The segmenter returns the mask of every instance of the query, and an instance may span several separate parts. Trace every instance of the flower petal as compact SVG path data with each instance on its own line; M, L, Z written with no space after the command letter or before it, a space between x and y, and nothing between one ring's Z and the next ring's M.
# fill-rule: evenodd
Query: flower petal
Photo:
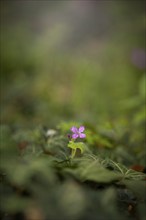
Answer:
M85 138L86 136L86 134L82 133L80 133L79 136L81 138Z
M85 129L85 127L84 126L80 126L79 131L79 132L83 132Z
M72 132L74 133L78 133L78 131L77 127L73 126L71 129Z
M76 139L80 136L77 134L73 134L72 137L74 139Z

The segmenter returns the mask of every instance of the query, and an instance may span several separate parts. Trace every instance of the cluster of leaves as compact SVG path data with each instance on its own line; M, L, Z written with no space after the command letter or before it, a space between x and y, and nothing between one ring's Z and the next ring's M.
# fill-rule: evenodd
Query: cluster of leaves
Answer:
M1 157L0 178L0 186L2 200L0 216L2 220L22 219L26 220L30 219L49 220L47 219L55 220L59 219L64 220L86 220L91 219L96 220L107 219L111 220L136 219L144 220L145 205L146 175L142 172L135 171L122 164L121 161L127 160L127 164L132 165L134 160L136 161L137 156L134 152L128 153L122 154L124 147L118 146L120 140L117 141L117 135L113 135L112 131L106 130L101 132L96 128L90 125L86 125L86 139L84 144L80 142L71 143L72 147L68 146L69 141L67 135L71 126L74 125L78 126L78 123L67 123L63 122L58 125L57 129L53 130L49 130L46 128L40 128L29 130L20 130L5 125L1 126L1 147L0 151ZM70 157L72 148L76 147L73 145L77 144L79 148L74 158Z

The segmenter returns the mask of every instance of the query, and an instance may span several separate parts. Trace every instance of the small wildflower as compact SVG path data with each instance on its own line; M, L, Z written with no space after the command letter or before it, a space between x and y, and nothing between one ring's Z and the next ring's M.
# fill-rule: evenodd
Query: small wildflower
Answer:
M83 133L85 129L85 127L84 126L80 126L79 129L76 127L74 125L71 129L72 133L73 131L72 137L73 139L77 139L78 137L80 138L84 138L87 136Z

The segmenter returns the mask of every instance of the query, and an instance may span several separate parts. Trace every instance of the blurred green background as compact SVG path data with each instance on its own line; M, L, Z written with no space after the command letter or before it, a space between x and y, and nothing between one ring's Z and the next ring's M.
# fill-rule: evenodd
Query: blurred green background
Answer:
M146 21L145 18L144 1L118 1L41 1L1 1L1 35L0 35L1 47L1 123L5 124L29 126L35 126L41 124L52 126L63 120L75 120L86 121L92 123L109 120L133 120L137 123L141 123L145 117L145 34Z

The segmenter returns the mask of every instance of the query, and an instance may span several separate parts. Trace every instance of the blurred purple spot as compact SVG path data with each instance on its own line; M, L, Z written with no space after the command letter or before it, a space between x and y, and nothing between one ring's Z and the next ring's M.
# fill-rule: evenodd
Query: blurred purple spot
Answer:
M66 136L70 139L71 139L71 135L69 134Z
M138 68L143 70L144 69L146 68L146 51L143 49L140 48L133 50L131 58L132 63Z

